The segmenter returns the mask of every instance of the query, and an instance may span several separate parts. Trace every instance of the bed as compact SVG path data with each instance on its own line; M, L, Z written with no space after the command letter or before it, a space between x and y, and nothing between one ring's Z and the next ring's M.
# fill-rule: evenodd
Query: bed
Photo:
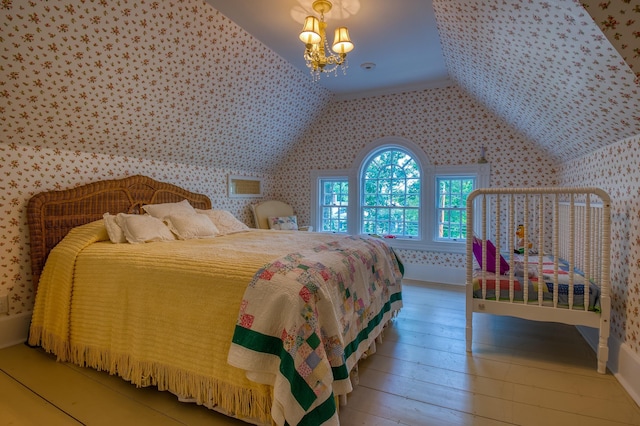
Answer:
M467 351L472 352L473 313L486 313L516 317L531 320L556 322L591 327L598 330L597 357L597 371L605 374L608 355L608 340L610 325L610 200L607 193L597 188L495 188L476 190L469 195L467 203L466 334Z
M222 210L215 210L207 197L141 175L122 179L96 182L64 191L44 192L31 198L28 208L33 275L37 290L28 343L55 354L59 360L110 372L138 386L152 386L175 393L181 400L194 402L253 424L338 424L337 399L353 390L351 375L360 359L369 354L387 322L402 307L401 278L398 261L384 241L375 238L250 229ZM134 224L177 205L190 211L185 217L174 213L162 216L162 221L178 238L159 242L114 244L110 221L115 215L128 241ZM219 232L212 237L188 238L181 221L201 223L204 216ZM198 236L208 236L210 225L201 224Z

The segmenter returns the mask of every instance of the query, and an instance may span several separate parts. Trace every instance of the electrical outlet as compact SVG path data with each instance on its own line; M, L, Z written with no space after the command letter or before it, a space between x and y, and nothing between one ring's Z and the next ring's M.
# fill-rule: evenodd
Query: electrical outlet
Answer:
M8 314L9 312L9 295L7 294L2 294L4 295L0 295L0 314Z

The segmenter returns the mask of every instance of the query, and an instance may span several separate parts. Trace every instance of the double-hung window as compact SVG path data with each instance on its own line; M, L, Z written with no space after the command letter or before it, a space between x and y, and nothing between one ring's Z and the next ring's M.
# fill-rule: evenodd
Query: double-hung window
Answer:
M348 233L348 227L349 185L347 178L321 178L319 181L320 193L320 224L318 229L323 232Z
M436 239L442 241L464 241L466 238L467 227L466 204L468 195L476 188L476 180L475 176L436 176L436 200Z

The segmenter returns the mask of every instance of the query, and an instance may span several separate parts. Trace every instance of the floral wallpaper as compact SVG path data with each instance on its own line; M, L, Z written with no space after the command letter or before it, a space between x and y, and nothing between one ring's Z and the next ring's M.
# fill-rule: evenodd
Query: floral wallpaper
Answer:
M0 116L7 124L0 133L3 141L33 147L76 150L105 155L140 158L210 167L225 167L264 173L275 167L289 147L293 145L312 120L314 112L320 110L330 99L330 93L311 82L309 78L259 42L202 0L155 1L145 0L53 0L4 2L0 6L2 68L0 72Z
M433 0L434 7L445 58L450 75L462 88L548 152L551 156L560 160L574 159L610 144L640 134L640 87L636 84L633 71L607 39L580 3L574 0L556 0L552 1L524 0L489 1L481 0Z
M640 172L638 168L640 161L640 134L600 149L579 159L566 162L559 170L559 180L562 185L573 186L583 186L587 183L592 186L600 187L609 193L612 199L612 243L611 247L612 255L611 275L612 287L612 306L611 333L621 341L626 342L635 353L640 353Z
M582 3L584 7L601 29L613 46L618 50L625 60L636 74L636 82L640 85L640 1L636 0L617 0L613 1L591 0L583 0Z

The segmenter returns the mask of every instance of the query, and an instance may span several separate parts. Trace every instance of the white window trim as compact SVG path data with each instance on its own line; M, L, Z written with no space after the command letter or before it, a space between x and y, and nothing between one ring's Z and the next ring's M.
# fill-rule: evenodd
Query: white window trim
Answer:
M487 162L477 164L435 166L431 175L429 184L431 189L430 198L432 204L428 209L427 213L429 226L427 230L429 236L423 242L423 250L436 251L440 251L454 253L465 253L466 249L466 244L465 240L459 241L451 241L439 240L437 237L437 224L435 218L436 211L435 196L437 190L436 185L437 177L441 177L474 176L476 180L476 185L474 189L485 188L489 187L490 181L490 166ZM474 229L479 229L481 217L475 217Z
M358 227L356 215L357 211L354 212L354 201L352 193L353 186L357 184L357 180L355 172L351 169L343 170L313 170L311 173L311 202L310 222L314 227L314 229L320 231L322 228L321 217L318 216L318 209L321 204L321 190L320 185L322 180L327 179L344 179L348 181L349 187L349 196L347 210L347 224L348 234L353 234L352 230L357 229Z
M465 173L461 175L435 175L434 179L436 184L435 191L439 191L438 181L443 180L449 180L465 179L469 178L474 180L474 189L478 188L478 179L476 173ZM435 220L433 226L434 224L434 237L437 241L442 242L448 241L457 242L457 240L453 240L449 238L439 238L439 224L437 220ZM436 201L435 209L436 213L435 217L438 218L438 208L440 200L439 196L435 197ZM466 203L463 205L465 206L457 207L456 210L466 210ZM445 207L440 207L443 209L448 209Z
M435 209L436 176L476 176L476 188L489 188L490 180L490 167L488 163L477 164L436 166L432 165L423 150L408 140L398 137L386 137L377 140L361 151L354 161L352 168L339 170L315 170L311 172L311 223L317 231L321 229L321 219L318 215L318 207L320 203L320 183L321 179L344 178L349 182L349 204L347 209L348 219L348 234L360 234L360 216L362 202L360 177L366 161L375 152L385 147L400 147L413 154L420 165L422 182L421 187L421 214L420 223L421 235L419 239L388 239L389 246L400 249L432 251L454 253L464 253L466 249L465 242L442 241L436 238ZM474 229L478 229L479 224L474 224Z
M429 190L425 184L432 175L432 171L433 167L422 149L410 141L399 137L385 137L375 141L360 152L353 164L353 169L357 170L355 189L354 193L356 206L356 222L354 232L361 233L361 217L363 204L362 185L360 178L364 171L365 166L372 157L377 153L386 149L400 148L408 152L418 163L421 175L421 185L420 230L421 234L417 239L388 239L390 245L394 247L403 248L412 248L422 243L427 235L426 228L429 224L428 220L425 216L426 210L424 201L429 199Z

